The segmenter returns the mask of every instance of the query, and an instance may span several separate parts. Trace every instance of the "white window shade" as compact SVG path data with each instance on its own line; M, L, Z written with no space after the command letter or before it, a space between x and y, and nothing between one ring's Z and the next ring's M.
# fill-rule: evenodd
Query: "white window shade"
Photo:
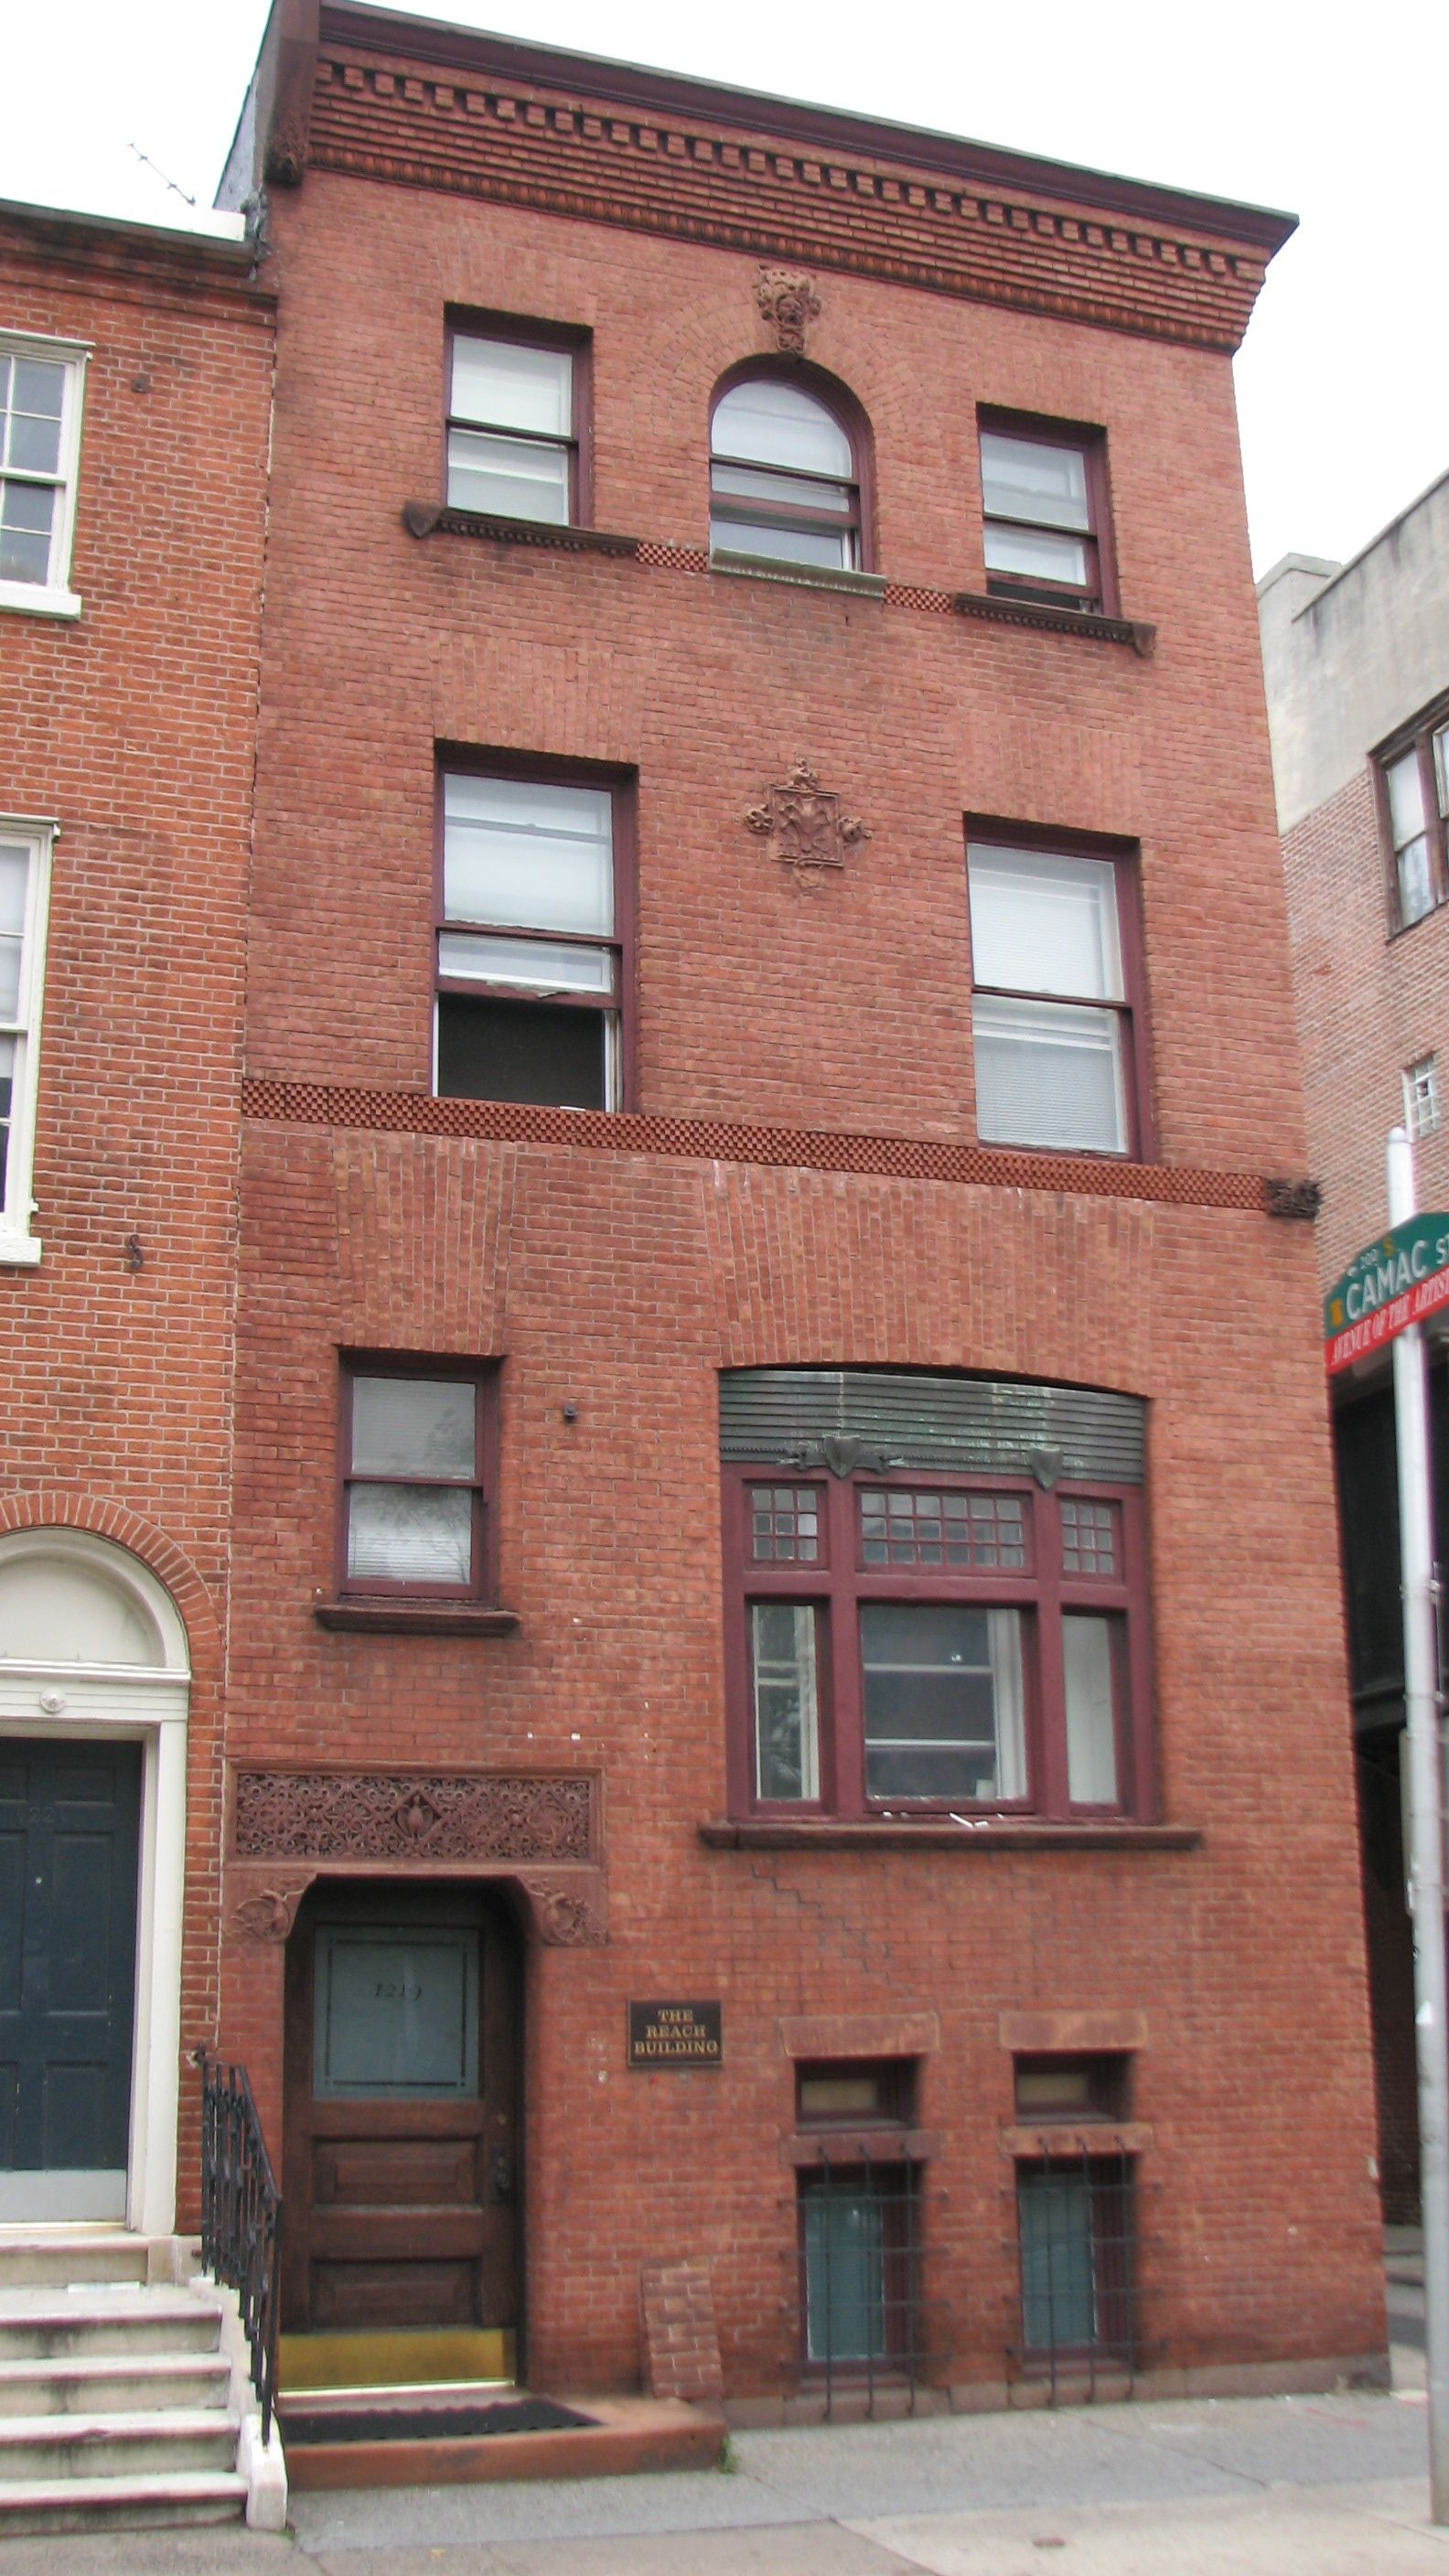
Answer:
M973 843L969 853L970 909L974 982L979 986L1092 1000L1120 1001L1125 997L1116 897L1116 872L1111 861L1023 851Z
M714 454L801 473L849 479L855 473L850 442L844 430L824 405L799 388L779 380L760 377L737 386L718 401L713 416L711 443Z
M569 352L499 339L458 336L454 341L450 409L451 418L501 429L516 429L544 437L568 438L572 428L572 358Z
M1128 1142L1121 1025L1114 1012L977 995L973 1009L978 1132L985 1141L1034 1145L1048 1150L1124 1152Z
M446 919L451 922L610 937L614 927L611 797L608 791L452 774L444 780L444 891Z

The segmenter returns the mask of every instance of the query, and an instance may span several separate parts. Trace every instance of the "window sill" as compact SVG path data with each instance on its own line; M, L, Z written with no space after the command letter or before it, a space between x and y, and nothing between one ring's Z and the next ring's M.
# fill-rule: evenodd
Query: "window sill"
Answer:
M48 618L73 620L81 615L83 602L80 596L65 589L48 587L10 580L0 580L0 611L12 611Z
M479 513L435 503L408 502L402 512L404 527L417 540L438 533L480 538L507 545L514 544L633 558L638 554L641 541L635 537L577 525L565 525Z
M797 2168L847 2164L924 2161L940 2154L940 2134L895 2126L798 2132L782 2137L780 2147L781 2162Z
M508 1635L519 1627L519 1614L508 1609L475 1604L373 1599L315 1599L312 1606L315 1622L328 1630L386 1634L424 1634L470 1636Z
M753 1819L743 1821L709 1820L697 1824L698 1839L711 1848L749 1850L780 1848L816 1849L919 1848L1006 1852L1027 1850L1170 1851L1198 1849L1203 1839L1199 1828L1127 1822L1067 1823L985 1819L962 1826L947 1820L841 1822L833 1819Z
M1153 624L1106 616L1100 613L1053 607L1047 604L961 591L954 595L952 606L959 615L1096 640L1129 645L1141 658L1152 658L1157 630Z
M757 579L788 585L824 589L857 597L884 601L886 578L861 572L793 563L777 558L724 549L712 549L709 560L711 572Z
M1045 2160L1109 2154L1140 2154L1152 2149L1155 2134L1150 2124L1135 2122L1093 2121L1055 2122L1007 2125L1000 2133L1002 2153L1012 2159Z
M29 1235L8 1235L0 1232L0 1267L31 1267L39 1265L42 1259L43 1247L41 1240Z

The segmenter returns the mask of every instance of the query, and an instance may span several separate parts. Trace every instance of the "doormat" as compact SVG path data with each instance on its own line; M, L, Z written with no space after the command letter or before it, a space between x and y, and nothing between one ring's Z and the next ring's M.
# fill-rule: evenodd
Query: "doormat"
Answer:
M527 2397L475 2405L427 2403L391 2408L314 2409L282 2405L282 2429L288 2444L350 2443L384 2441L430 2441L486 2437L499 2434L538 2433L592 2426L598 2420L544 2398Z

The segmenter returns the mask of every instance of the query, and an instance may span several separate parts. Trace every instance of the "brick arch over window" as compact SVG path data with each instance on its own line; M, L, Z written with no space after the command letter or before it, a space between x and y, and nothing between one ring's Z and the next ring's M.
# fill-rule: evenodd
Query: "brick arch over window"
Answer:
M873 448L869 420L859 400L839 378L797 355L748 357L726 370L714 385L709 404L712 544L716 550L777 554L782 559L827 563L829 542L838 535L844 547L838 569L874 569ZM781 400L781 411L773 431L762 417L764 437L757 455L751 455L749 437L724 436L720 427L721 405L752 388ZM795 555L788 550L792 538L812 550ZM755 489L731 488L752 477ZM820 434L810 438L812 412ZM841 442L832 448L831 430Z
M129 1507L112 1500L45 1490L0 1497L0 1535L50 1528L83 1532L110 1541L137 1558L167 1591L186 1628L192 1682L220 1682L222 1667L221 1630L210 1590L187 1554L162 1530Z

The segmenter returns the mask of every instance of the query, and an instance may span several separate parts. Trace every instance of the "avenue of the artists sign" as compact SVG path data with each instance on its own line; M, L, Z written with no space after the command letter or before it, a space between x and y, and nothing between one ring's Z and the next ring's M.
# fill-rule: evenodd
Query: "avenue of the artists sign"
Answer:
M1409 1326L1449 1304L1449 1213L1431 1212L1417 1216L1376 1239L1355 1258L1324 1299L1325 1361L1331 1375L1378 1350Z

